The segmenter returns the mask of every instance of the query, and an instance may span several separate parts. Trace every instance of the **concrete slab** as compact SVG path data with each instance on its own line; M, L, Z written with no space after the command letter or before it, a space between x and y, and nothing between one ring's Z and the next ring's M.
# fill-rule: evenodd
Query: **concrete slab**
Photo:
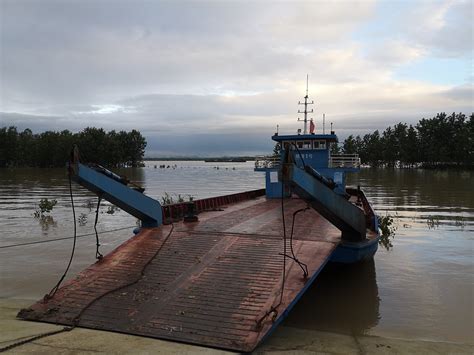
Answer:
M419 340L411 340L372 336L355 336L310 330L298 329L286 327L281 327L276 330L274 334L255 351L256 354L353 354L361 355L388 354L474 354L474 344L464 344L445 342L438 342Z
M76 328L74 330L43 338L33 342L12 349L10 353L60 354L117 353L190 354L207 354L212 355L229 354L228 352L201 347L141 337L109 332ZM28 306L32 301L18 300L0 300L0 349L25 338L54 330L62 329L64 327L41 323L33 322L16 319L16 314L20 308Z
M354 336L279 326L272 335L253 352L257 354L368 354L474 354L474 345L443 342L437 342L418 340L409 340L370 336ZM7 353L62 354L122 353L145 354L151 353L166 354L232 354L224 351L154 339L109 332L77 328L72 331L50 336L15 348ZM49 331L59 329L63 327L47 324L20 320L16 318L16 314L20 308L28 306L32 300L1 299L0 304L0 349L14 342Z

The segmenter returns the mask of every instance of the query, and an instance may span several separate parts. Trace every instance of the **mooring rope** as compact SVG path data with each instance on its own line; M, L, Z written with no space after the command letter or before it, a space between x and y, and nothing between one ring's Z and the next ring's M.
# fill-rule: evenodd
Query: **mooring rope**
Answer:
M55 286L51 290L44 298L46 300L53 297L56 293L67 274L72 263L73 257L74 257L77 238L77 229L74 199L73 200L72 186L71 171L70 168L68 172L69 190L71 203L72 207L73 221L74 230L73 239L73 244L71 254L66 268L63 274Z
M18 341L14 343L4 347L0 348L0 352L5 352L14 348L31 342L37 340L50 336L58 334L64 332L70 331L75 328L73 327L65 327L63 328L58 330L42 333L32 337Z
M273 306L261 317L256 321L256 327L257 329L261 328L263 322L270 314L274 313L273 320L277 317L278 313L277 309L282 303L285 286L286 276L286 234L286 227L284 211L284 187L285 185L282 180L281 197L281 210L283 233L283 254L279 253L281 255L283 255L282 272L282 281L280 291L280 298L278 304Z
M282 185L281 192L281 214L282 218L283 238L284 245L283 248L283 253L278 254L283 256L282 275L282 281L280 291L280 296L278 304L273 306L261 317L256 321L256 325L257 329L262 328L262 323L269 315L273 314L273 321L278 315L277 308L282 304L283 300L283 296L285 288L286 274L286 259L289 258L295 261L299 265L303 272L304 278L307 278L308 274L308 269L306 264L300 261L296 256L294 252L293 245L293 237L295 218L297 213L304 211L308 209L308 207L303 208L298 210L293 213L292 225L290 239L290 243L291 255L287 255L287 244L286 227L284 205L284 190L285 184L282 180L281 185ZM305 164L303 157L300 152L296 144L292 143L295 147L299 155L304 168Z
M161 245L153 255L144 265L141 270L138 278L124 285L119 286L116 288L105 292L89 302L79 313L73 320L73 327L76 327L78 325L83 314L90 306L104 297L110 294L123 289L127 287L131 286L137 283L142 279L145 274L146 269L151 263L158 255L170 237L174 229L174 224L171 224L171 228L168 234Z
M73 330L79 325L80 319L85 311L96 302L106 296L112 293L133 285L140 281L145 274L146 269L158 255L171 236L174 229L174 224L171 224L171 229L159 247L149 260L143 265L138 278L124 285L119 286L100 295L88 303L73 320L72 326L67 326L61 329L44 333L25 339L16 342L0 349L0 352L4 352L14 348L46 337ZM65 272L57 284L45 297L45 301L47 301L53 297L57 291L61 283L66 275L71 263L75 247L75 241L74 241L72 254ZM74 204L72 204L73 208L73 214L75 214L74 209ZM74 239L78 239L76 235ZM71 197L72 195L72 188L71 190Z
M95 256L97 260L101 260L103 257L99 250L100 244L99 239L99 235L97 231L97 226L99 214L99 210L101 201L101 197L99 195L97 205L95 216L94 228L96 239L96 256Z
M0 246L0 249L15 248L13 247L27 246L31 245L40 244L71 239L75 237L63 237L59 238L49 239L44 240L29 242ZM124 227L99 232L96 233L100 235L102 234L114 232L133 228L137 226L135 225L132 225ZM95 231L94 233L90 233L79 235L76 236L77 239L85 237L90 236L96 235Z
M303 272L303 277L306 279L308 275L308 268L306 264L300 261L294 253L293 242L294 227L296 216L298 213L303 212L309 209L309 207L305 207L298 210L293 213L292 224L290 238L290 245L291 255L287 255L285 256L293 260L299 265Z

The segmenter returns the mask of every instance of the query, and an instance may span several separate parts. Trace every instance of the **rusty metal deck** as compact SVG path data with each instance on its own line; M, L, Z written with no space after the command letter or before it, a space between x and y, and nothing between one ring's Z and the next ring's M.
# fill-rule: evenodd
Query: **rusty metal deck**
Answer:
M168 225L142 231L60 288L54 298L46 302L40 301L19 313L20 318L69 325L76 320L81 327L113 331L245 352L252 351L277 325L309 286L326 262L340 240L340 232L313 210L298 214L295 228L293 245L296 256L308 266L310 278L304 279L300 267L288 258L286 264L286 278L282 304L277 307L278 314L274 317L266 317L259 327L256 322L279 301L282 281L283 247L280 201L261 197L199 214L199 222L175 224L171 235L166 239L172 227ZM286 224L289 237L293 212L306 205L301 199L287 199L285 203Z

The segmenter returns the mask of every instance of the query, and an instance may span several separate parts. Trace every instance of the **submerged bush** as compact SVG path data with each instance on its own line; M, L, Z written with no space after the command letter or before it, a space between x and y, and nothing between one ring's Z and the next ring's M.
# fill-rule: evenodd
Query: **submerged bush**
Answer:
M38 205L39 209L37 209L34 213L35 218L38 218L46 216L44 215L51 212L56 204L57 204L57 200L54 199L50 200L46 198L42 199L41 199Z
M57 204L57 200L54 199L50 200L45 198L40 200L38 207L33 214L35 218L39 219L39 222L43 230L46 231L48 230L50 226L56 226L57 224L49 213L53 210L54 206Z
M180 194L176 195L176 197L174 197L166 192L165 191L164 196L161 197L161 204L164 205L169 205L177 203L191 202L194 201L194 196L190 195L189 194L184 196ZM187 198L189 200L186 200L186 196Z
M113 214L119 210L119 207L118 207L114 205L109 205L111 206L108 206L106 213L109 214L113 215Z
M84 213L81 213L79 217L78 216L77 220L80 226L85 226L87 223L88 216Z
M388 214L384 216L377 216L378 220L378 224L381 231L381 236L378 244L384 246L386 250L390 250L393 246L392 241L390 241L394 238L395 232L397 228L394 224L394 219Z
M435 229L439 227L440 223L440 217L438 216L434 216L428 216L426 222L429 229Z

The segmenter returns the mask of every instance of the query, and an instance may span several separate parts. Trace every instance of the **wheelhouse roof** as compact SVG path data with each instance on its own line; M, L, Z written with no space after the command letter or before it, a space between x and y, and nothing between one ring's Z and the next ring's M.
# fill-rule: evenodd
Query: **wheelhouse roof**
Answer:
M289 141L302 140L325 140L329 142L338 142L338 137L334 134L310 134L282 135L278 135L276 134L272 136L272 140L279 142Z

